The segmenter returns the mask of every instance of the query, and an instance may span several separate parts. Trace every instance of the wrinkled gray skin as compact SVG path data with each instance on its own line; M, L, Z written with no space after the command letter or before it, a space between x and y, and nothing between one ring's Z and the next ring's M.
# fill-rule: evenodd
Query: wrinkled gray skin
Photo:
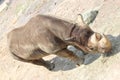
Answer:
M68 58L74 61L79 65L83 63L83 59L81 56L81 58L77 56L72 52L66 49L67 47L70 43L65 41L68 37L69 39L72 30L75 25L72 23L67 22L63 20L55 18L48 16L38 15L30 19L30 21L28 21L28 23L23 26L19 28L17 28L8 33L8 36L9 48L12 54L20 60L29 62L29 61L36 64L39 64L40 61L42 64L43 65L49 69L53 69L51 68L55 67L51 64L43 60L42 57L52 54L58 55L59 56Z

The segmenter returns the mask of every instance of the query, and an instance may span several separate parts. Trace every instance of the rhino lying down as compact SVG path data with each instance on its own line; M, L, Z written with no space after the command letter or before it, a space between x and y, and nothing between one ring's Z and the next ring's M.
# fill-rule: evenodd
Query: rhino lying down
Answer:
M79 15L78 20L78 21L80 25L71 23L54 17L42 15L37 15L29 20L28 23L23 26L22 26L19 28L17 28L8 33L8 39L10 52L16 57L20 60L27 62L31 62L35 64L38 64L38 62L49 69L51 69L53 68L53 64L43 60L42 58L51 54L54 54L59 56L68 58L74 61L75 61L75 63L79 65L83 63L84 59L84 57L79 57L75 55L75 54L68 50L67 51L67 46L70 45L72 45L81 50L85 53L105 53L110 51L111 49L111 44L107 37L105 35L97 33L91 30L89 26L85 24L84 23L81 15Z

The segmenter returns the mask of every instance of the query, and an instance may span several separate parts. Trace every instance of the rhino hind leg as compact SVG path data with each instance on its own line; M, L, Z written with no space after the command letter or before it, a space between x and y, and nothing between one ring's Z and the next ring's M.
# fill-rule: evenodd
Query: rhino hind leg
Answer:
M40 49L36 49L30 53L25 53L28 54L27 57L23 57L23 54L22 56L20 55L19 57L20 52L19 54L20 50L21 52L22 53L26 51L22 49L22 52L20 49L19 51L15 53L13 52L11 52L14 59L18 60L19 61L32 63L36 65L44 66L45 67L50 70L51 70L55 67L54 63L49 62L51 61L46 61L41 58L49 55L49 54L45 52Z
M41 58L42 59L32 61L33 64L37 65L41 65L45 67L50 70L53 70L55 66L55 64L50 62L51 61L45 61L45 60Z

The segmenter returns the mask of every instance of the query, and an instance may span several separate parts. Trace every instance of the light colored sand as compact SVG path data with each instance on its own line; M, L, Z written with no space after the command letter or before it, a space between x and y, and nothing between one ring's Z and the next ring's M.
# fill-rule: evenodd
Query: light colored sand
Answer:
M1 16L0 21L1 26L0 27L0 80L120 80L120 52L120 27L119 29L120 23L120 1L118 0L12 0L11 4L8 7L8 9L1 12L0 15ZM55 67L54 71L50 71L45 68L42 66L38 66L28 63L26 63L14 60L10 55L8 50L6 38L6 33L10 31L12 29L19 26L20 25L22 25L28 21L30 17L34 15L39 13L42 14L46 14L56 16L63 19L70 21L74 21L77 16L77 14L82 13L88 10L93 9L100 6L99 13L94 23L92 25L91 23L91 28L97 32L101 32L107 34L109 34L109 37L112 42L113 46L113 50L112 52L114 55L107 58L103 58L98 55L87 55L86 57L86 61L87 65L83 65L79 67L75 67L74 63L64 58L57 57L53 55L47 57L44 59L47 59L55 61L55 63L56 67Z

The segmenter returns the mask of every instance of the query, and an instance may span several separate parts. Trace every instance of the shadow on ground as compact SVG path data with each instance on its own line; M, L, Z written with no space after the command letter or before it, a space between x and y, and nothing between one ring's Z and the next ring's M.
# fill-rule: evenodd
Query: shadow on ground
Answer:
M112 48L111 52L106 56L110 57L108 56L113 56L118 53L120 52L120 34L117 36L108 35L109 38L112 43Z
M75 63L74 62L64 58L58 57L56 57L51 60L52 61L55 63L55 67L53 71L57 71L61 70L64 71L71 70L75 68L77 68ZM84 65L88 65L96 60L100 57L100 54L89 54L85 56L85 58ZM79 67L79 66L78 65L78 67Z

